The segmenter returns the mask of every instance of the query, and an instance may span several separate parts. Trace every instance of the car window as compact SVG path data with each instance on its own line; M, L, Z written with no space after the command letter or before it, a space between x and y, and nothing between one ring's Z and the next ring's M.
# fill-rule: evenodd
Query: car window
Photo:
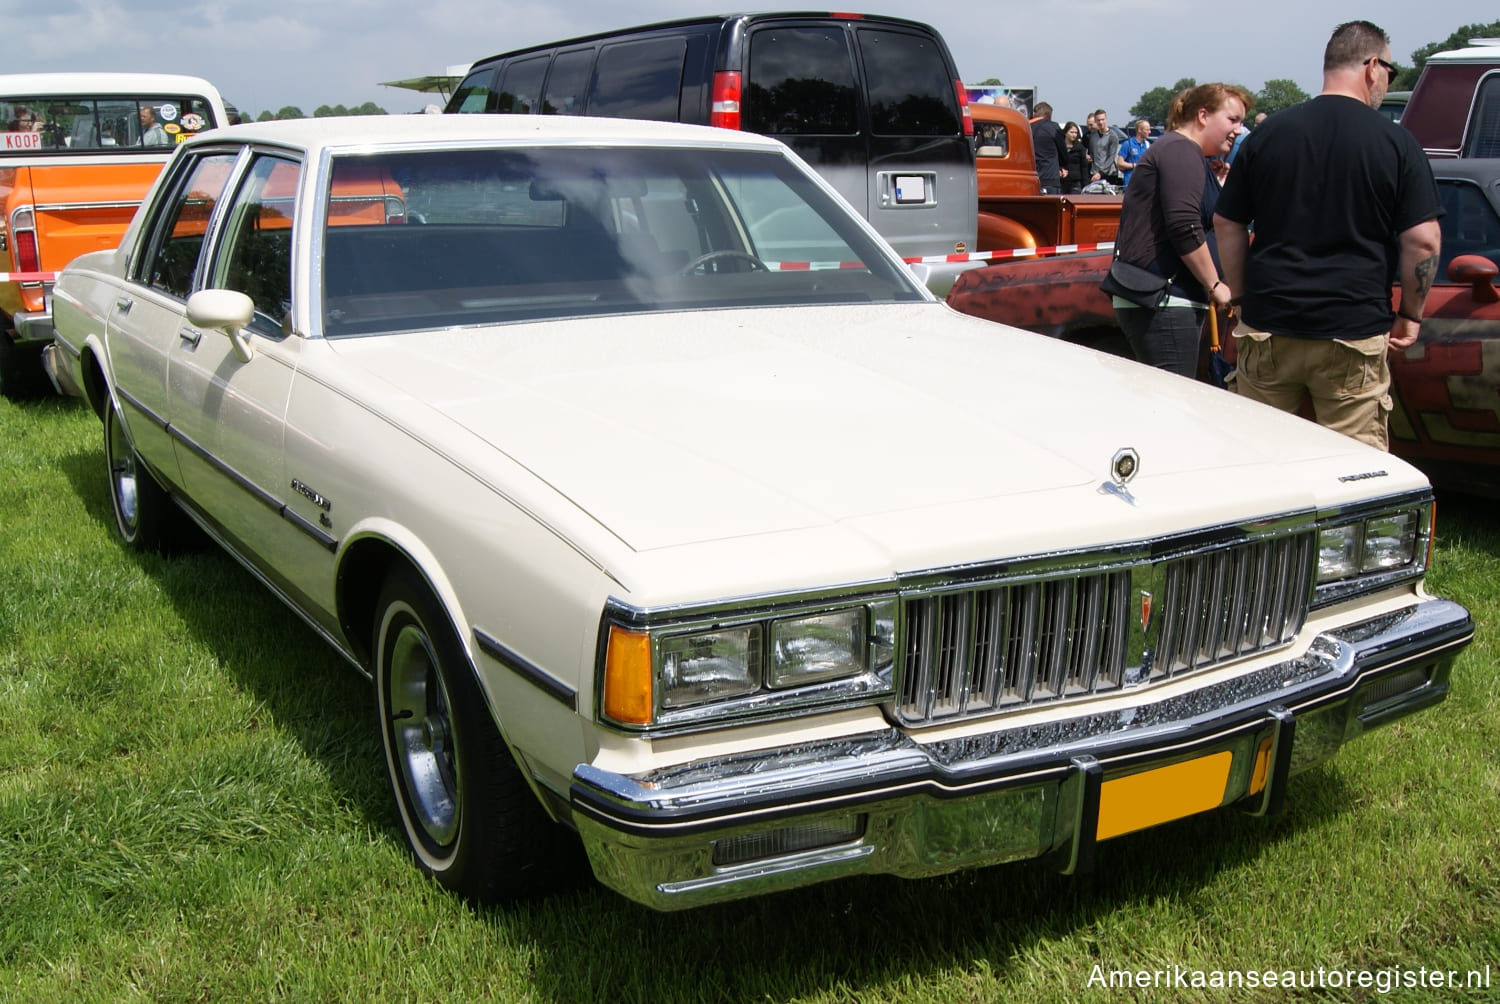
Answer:
M560 53L554 58L543 96L543 114L582 115L584 110L584 94L590 79L594 55L594 49L590 48Z
M677 121L687 40L681 36L666 36L608 44L601 49L594 73L587 114L604 117L623 117L659 121Z
M190 95L134 95L62 96L44 95L0 98L0 150L21 150L64 156L76 153L129 153L152 147L167 151L178 142L215 125L212 109L206 97Z
M221 198L238 155L230 153L204 156L188 163L179 174L180 181L172 189L163 211L156 216L154 230L147 236L146 251L138 264L134 277L137 281L184 300L193 289L193 278L209 222Z
M702 149L536 148L388 153L335 158L332 173L335 192L354 171L389 177L404 195L408 215L373 225L324 220L322 332L331 337L586 315L793 304L892 302L925 298L909 272L822 186L781 153Z
M1442 233L1438 281L1446 281L1448 268L1454 256L1478 253L1500 266L1500 218L1480 187L1471 181L1440 179L1438 185L1445 213L1439 220Z
M1465 149L1463 155L1470 158L1487 158L1500 157L1500 74L1491 74L1479 82L1478 86Z
M471 75L462 81L445 108L446 112L475 113L499 111L496 101L492 100L492 92L490 86L494 75L493 66Z
M532 113L537 103L549 61L546 54L509 63L503 71L497 97L492 110L501 113L527 114Z
M751 33L748 83L745 89L744 126L749 131L777 135L852 135L858 131L856 89L853 64L844 31L835 26L766 28Z
M961 134L962 126L954 81L948 77L947 62L935 39L927 36L898 31L860 28L857 35L869 90L871 129L875 135L906 136L949 136Z
M210 284L215 288L233 289L248 294L256 307L251 327L271 337L281 336L283 320L291 304L291 235L301 165L287 159L262 155L253 159L226 211L221 255Z

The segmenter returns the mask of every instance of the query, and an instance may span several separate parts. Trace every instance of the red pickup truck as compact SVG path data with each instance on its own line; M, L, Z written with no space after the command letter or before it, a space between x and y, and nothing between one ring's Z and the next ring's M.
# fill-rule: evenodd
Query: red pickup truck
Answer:
M1432 161L1444 207L1440 279L1427 299L1418 343L1391 356L1394 408L1390 424L1392 451L1422 468L1436 485L1500 499L1500 298L1494 283L1500 268L1500 158ZM950 305L963 312L1128 356L1108 297L1097 288L1111 258L1109 251L1049 258L998 263L962 274L947 297ZM1226 339L1226 356L1233 358L1233 339Z

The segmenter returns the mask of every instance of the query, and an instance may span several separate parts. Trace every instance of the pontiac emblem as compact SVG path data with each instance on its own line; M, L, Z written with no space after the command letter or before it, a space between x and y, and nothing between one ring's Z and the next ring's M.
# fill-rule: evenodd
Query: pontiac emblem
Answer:
M1110 471L1112 480L1118 485L1122 487L1132 480L1139 468L1139 455L1135 449L1126 447L1116 452L1112 459Z

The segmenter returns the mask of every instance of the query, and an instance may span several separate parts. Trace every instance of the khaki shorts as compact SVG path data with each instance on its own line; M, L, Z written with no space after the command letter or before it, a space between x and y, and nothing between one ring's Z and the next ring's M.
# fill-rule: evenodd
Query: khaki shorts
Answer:
M1295 414L1300 408L1305 395L1311 398L1315 419L1323 426L1379 448L1388 450L1388 417L1392 407L1388 361L1388 332L1360 339L1301 339L1242 327L1234 333L1237 340L1237 368L1232 380L1235 393Z

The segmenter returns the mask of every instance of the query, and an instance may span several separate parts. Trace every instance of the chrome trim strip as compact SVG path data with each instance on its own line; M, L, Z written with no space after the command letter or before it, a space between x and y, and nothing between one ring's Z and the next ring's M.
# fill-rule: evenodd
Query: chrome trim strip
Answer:
M88 210L99 209L138 209L143 200L133 201L114 201L80 202L45 204L37 203L32 207L39 212L55 212L84 209Z
M512 671L573 711L577 710L577 691L509 648L479 627L471 626L471 631L480 649Z

